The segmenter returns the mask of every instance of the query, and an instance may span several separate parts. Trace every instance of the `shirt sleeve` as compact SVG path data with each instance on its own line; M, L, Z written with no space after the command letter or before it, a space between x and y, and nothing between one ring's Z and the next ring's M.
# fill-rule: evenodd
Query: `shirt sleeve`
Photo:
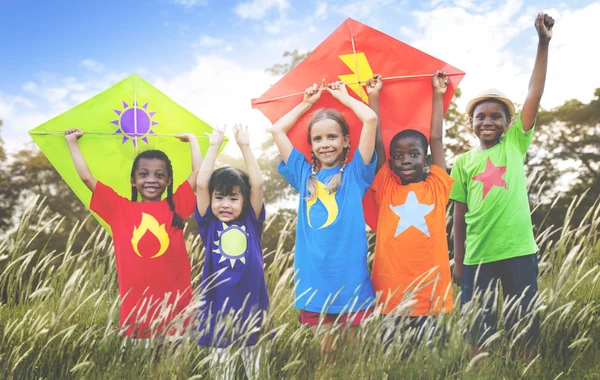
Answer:
M201 216L196 206L195 210L194 217L198 227L198 231L206 247L209 243L205 240L207 235L211 220L216 218L212 212L211 204L209 204L205 213L204 216Z
M374 195L373 197L378 208L381 203L385 189L389 187L389 182L393 180L392 176L392 172L389 166L389 162L386 162L375 176L373 183L371 187Z
M186 179L177 189L173 195L173 199L175 207L176 212L184 219L188 218L194 211L196 207L196 198L192 188L189 182Z
M277 168L278 172L290 183L292 187L299 192L302 184L303 173L307 171L310 172L311 168L310 164L300 152L294 147L288 158L287 162L281 161Z
M260 212L257 218L253 208L249 207L250 219L255 229L259 242L262 236L263 224L265 220L266 216L266 213L264 204L263 204Z
M529 131L525 132L522 125L521 114L519 113L516 117L515 121L506 134L505 139L506 139L506 143L516 147L524 160L528 149L531 143L535 127L535 123Z
M348 165L348 169L355 177L359 186L363 193L371 186L374 180L376 170L377 160L377 154L378 153L374 152L371 162L367 164L363 160L357 148L354 154L352 161Z
M468 188L467 179L462 163L462 158L465 156L459 156L456 160L452 168L451 173L451 177L454 182L451 189L449 199L456 201L467 204L467 198Z
M440 167L436 165L432 165L426 182L430 184L434 190L435 194L442 199L447 203L450 195L451 190L453 187L454 179L444 170Z
M113 189L99 181L97 183L90 202L90 209L103 219L108 225L112 225L114 222L119 210L123 209L123 203L128 201L116 193Z

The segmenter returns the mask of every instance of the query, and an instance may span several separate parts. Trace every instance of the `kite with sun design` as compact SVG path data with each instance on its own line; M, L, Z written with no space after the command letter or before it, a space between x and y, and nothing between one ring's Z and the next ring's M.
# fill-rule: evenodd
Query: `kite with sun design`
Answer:
M351 95L368 104L368 98L365 86L368 79L376 73L381 74L386 83L381 95L380 112L383 140L387 152L392 137L398 132L405 129L416 129L429 137L432 106L432 96L431 77L438 70L445 70L449 75L448 89L444 97L444 112L448 107L456 89L465 74L463 71L372 28L351 19L347 19L299 64L262 95L258 98L252 100L252 107L260 110L273 124L303 100L304 89L315 83L321 83L322 78L328 83L340 80L345 82ZM349 125L351 144L357 144L360 133L361 124L356 116L327 93L323 94L312 109L300 118L297 123L288 133L289 138L297 149L311 162L310 148L307 139L307 131L308 121L314 112L320 108L333 108L342 112ZM377 214L370 190L364 197L365 220L374 230L377 223ZM350 160L355 149L350 149Z
M65 129L81 129L86 137L79 140L79 146L89 168L96 178L113 189L120 195L127 198L131 197L130 173L133 161L139 152L151 149L156 149L165 152L171 161L174 169L173 184L180 185L191 173L191 161L190 150L181 142L172 136L185 132L201 137L212 130L210 126L172 100L140 77L134 74L77 106L29 131L33 139L54 167L77 196L85 205L89 206L92 193L80 179L72 162L64 136ZM208 141L202 137L199 143L203 156L208 148ZM107 225L94 214L109 232Z

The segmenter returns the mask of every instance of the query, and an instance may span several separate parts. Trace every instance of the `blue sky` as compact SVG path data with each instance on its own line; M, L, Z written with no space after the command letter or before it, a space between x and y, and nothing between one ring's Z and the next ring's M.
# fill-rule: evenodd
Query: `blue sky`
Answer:
M263 126L267 122L259 112L249 108L250 98L256 97L277 80L264 73L264 69L280 61L284 51L297 48L304 52L313 49L347 17L351 17L425 51L466 71L467 76L461 85L465 98L490 85L500 87L518 102L522 102L533 63L536 41L533 19L538 11L545 10L558 19L551 48L548 84L542 105L551 108L572 97L588 100L600 82L597 76L589 76L586 72L595 72L600 55L587 44L591 36L599 36L600 3L591 1L547 2L508 0L504 1L434 0L419 2L385 0L307 1L278 0L202 1L198 0L92 1L42 1L0 0L0 36L0 119L5 122L0 134L11 150L28 141L27 130L64 111L132 73L138 73L203 119L211 123L232 123L235 116L240 121Z

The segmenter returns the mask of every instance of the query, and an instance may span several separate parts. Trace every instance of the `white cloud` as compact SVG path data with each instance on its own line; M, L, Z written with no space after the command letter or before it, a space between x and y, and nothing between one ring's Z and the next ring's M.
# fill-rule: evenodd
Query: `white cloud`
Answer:
M316 9L314 15L315 18L324 19L327 15L328 5L326 1L318 1L316 7Z
M186 7L190 8L188 7L202 6L206 5L208 1L206 0L173 0L174 3Z
M412 14L416 21L416 29L400 28L400 34L409 37L410 44L461 69L467 73L460 86L464 93L459 103L462 107L478 92L487 87L498 87L517 103L523 103L526 95L535 57L537 42L537 34L533 24L537 11L525 6L521 0L509 0L493 11L474 13L472 9L454 6L441 6L431 11L419 11ZM559 15L553 10L549 13L558 19L555 28L554 36L550 44L550 51L546 90L541 105L548 108L556 106L571 98L589 100L593 95L593 90L600 85L600 78L592 74L600 60L600 51L589 47L589 38L600 35L600 25L594 21L600 18L600 4L596 3L580 10L567 10ZM481 9L487 9L485 3Z
M218 48L222 52L229 52L233 51L233 46L225 41L224 39L212 37L207 35L204 35L199 38L198 42L194 44L195 47Z
M104 65L94 60L90 59L86 59L81 62L81 65L95 72L100 72L104 70Z
M288 0L251 0L244 2L240 3L236 6L234 10L241 18L248 19L253 19L257 20L265 17L268 11L269 11L273 8L277 8L280 13L286 10L290 5Z
M335 11L347 17L358 19L364 19L368 17L375 11L391 4L393 4L393 0L355 0L349 2L342 6L336 7Z

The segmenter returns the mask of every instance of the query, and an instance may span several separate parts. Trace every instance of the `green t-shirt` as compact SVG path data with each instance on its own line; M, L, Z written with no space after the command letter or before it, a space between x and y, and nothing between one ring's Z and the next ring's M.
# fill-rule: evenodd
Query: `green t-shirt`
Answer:
M473 150L462 155L457 158L451 173L454 182L449 199L467 204L468 210L465 216L466 226L466 249L463 264L472 265L497 261L536 253L538 249L534 239L524 169L525 156L533 135L533 128L527 132L523 131L520 113L514 124L506 133L504 138L498 145L483 151Z

